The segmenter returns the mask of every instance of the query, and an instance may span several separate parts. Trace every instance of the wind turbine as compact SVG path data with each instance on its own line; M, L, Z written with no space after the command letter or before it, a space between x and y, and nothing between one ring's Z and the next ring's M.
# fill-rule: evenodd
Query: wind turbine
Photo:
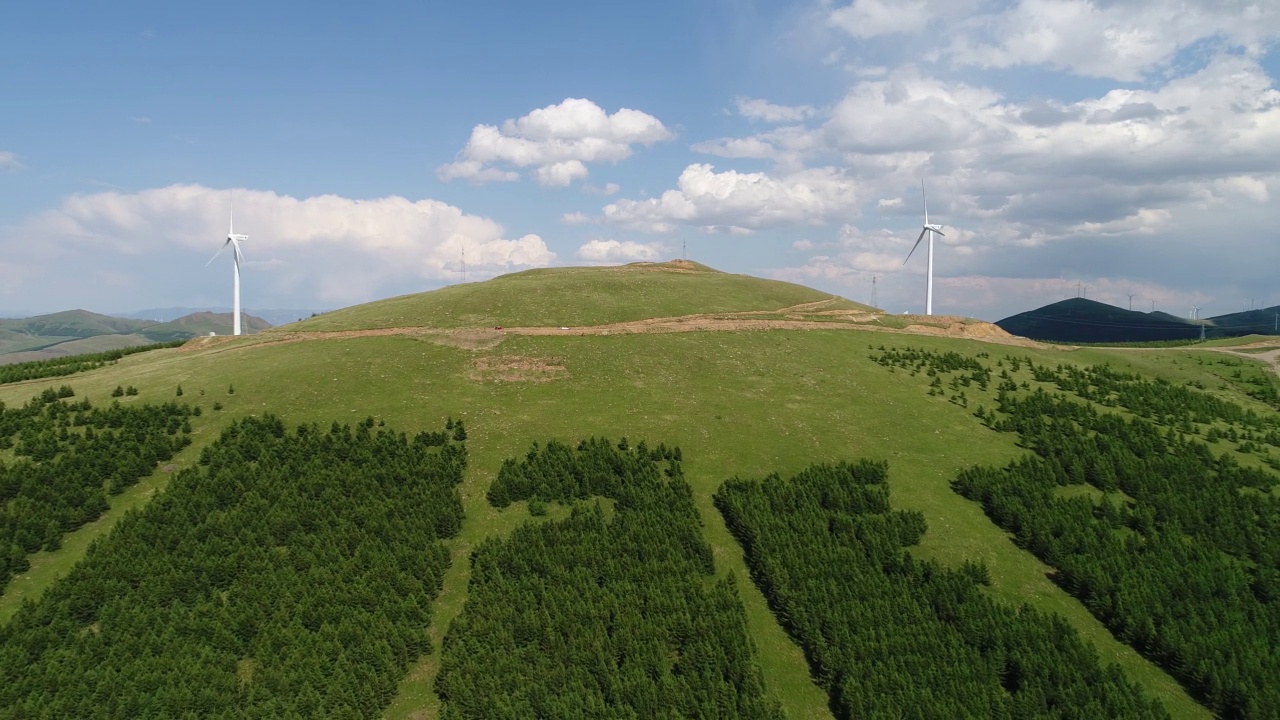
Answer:
M240 277L240 264L243 258L240 243L248 239L247 235L234 233L234 198L232 195L232 202L228 234L224 243L217 253L206 263L206 268L230 245L233 249L234 274L233 289L233 335L241 335Z
M924 210L924 224L915 244L904 261L904 266L926 235L929 236L927 267L927 274L925 315L932 315L933 275L933 255L934 243L933 234L945 236L940 225L930 224L928 220L927 203L924 180L922 178L922 198Z

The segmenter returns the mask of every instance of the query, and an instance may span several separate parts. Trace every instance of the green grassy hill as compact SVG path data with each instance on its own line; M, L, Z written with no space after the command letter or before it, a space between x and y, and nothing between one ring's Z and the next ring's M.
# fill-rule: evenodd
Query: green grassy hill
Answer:
M154 342L162 342L193 337L207 336L211 332L220 335L230 335L233 328L232 313L195 312L169 322L150 325L143 330L144 335ZM242 332L249 335L272 327L269 322L248 314L242 314Z
M791 718L831 718L828 697L812 680L804 654L770 610L712 497L727 479L793 474L814 463L868 458L888 461L892 508L921 512L929 528L912 554L954 568L979 560L989 568L992 598L1059 615L1100 655L1180 718L1210 716L1173 678L1112 635L1083 605L1051 580L1051 570L985 517L981 506L954 493L949 485L961 470L975 464L1002 464L1028 454L1014 435L993 431L973 416L977 404L993 405L995 392L968 388L965 402L933 396L926 373L885 368L870 358L880 348L916 348L996 359L1009 353L1048 365L1109 362L1116 368L1202 386L1262 413L1275 411L1247 395L1260 362L1206 351L1130 351L1012 346L869 326L706 330L606 335L497 334L491 343L464 343L452 335L361 331L403 327L467 328L584 326L693 314L758 313L763 319L795 316L797 304L822 303L808 312L865 309L857 304L797 285L717 272L701 265L674 264L540 270L352 307L245 338L195 339L185 347L127 356L114 365L67 378L0 385L0 401L14 407L46 389L69 383L81 397L106 404L117 386L136 386L141 393L119 399L126 404L180 399L204 410L192 433L194 443L166 469L110 500L112 509L99 520L66 536L60 550L39 552L0 597L0 623L10 618L23 600L38 598L131 508L142 507L164 489L171 472L196 465L201 452L232 420L275 412L288 423L354 423L368 417L409 433L438 430L450 417L466 420L468 464L460 492L465 515L460 534L446 542L451 556L429 630L434 651L412 662L386 717L435 717L441 705L434 691L442 639L467 600L471 552L488 538L505 538L516 526L540 521L523 501L498 510L484 497L506 459L524 457L532 443L604 436L678 447L718 577L735 576L768 692ZM331 338L293 334L299 331L349 331ZM1260 458L1241 454L1260 468Z
M693 262L675 261L667 263L636 263L619 267L597 268L576 267L539 269L504 275L485 282L456 285L435 291L388 299L326 313L288 326L290 330L333 331L402 327L583 326L695 314L776 310L797 305L832 300L832 296L800 285L720 272ZM822 309L870 309L863 305L837 298Z

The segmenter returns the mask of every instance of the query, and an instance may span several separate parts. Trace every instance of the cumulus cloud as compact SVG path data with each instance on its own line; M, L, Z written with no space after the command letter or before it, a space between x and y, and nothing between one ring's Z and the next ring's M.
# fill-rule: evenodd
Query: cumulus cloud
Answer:
M539 184L548 187L567 187L575 180L587 177L589 172L585 165L579 160L569 160L539 167L534 171L535 177Z
M641 261L655 261L660 259L664 246L658 242L644 243L607 239L593 239L580 246L576 254L579 258L592 264L614 264Z
M602 209L604 222L649 232L670 232L680 225L700 227L709 231L743 232L775 227L825 224L851 213L857 202L855 181L833 168L815 168L778 177L763 173L716 172L712 165L694 164L685 168L678 180L676 189L666 191L660 197L643 200L622 199Z
M298 198L267 191L239 190L235 192L236 230L250 235L243 248L251 267L272 274L270 282L309 287L320 300L336 304L376 298L384 288L419 281L455 280L465 251L467 271L473 277L497 274L511 268L546 266L556 258L537 234L507 239L501 224L439 201L387 197L361 201L332 195ZM177 250L195 254L191 270L198 271L202 256L218 250L230 205L229 192L197 185L175 185L132 193L108 192L68 197L57 207L29 218L17 233L74 264L76 259L122 253L139 257Z
M476 182L511 181L520 178L519 169L533 168L536 180L545 186L565 186L588 175L587 163L617 162L632 156L635 146L647 146L675 137L657 118L640 111L624 108L610 114L590 100L570 98L558 104L537 109L522 117L505 121L501 126L483 124L475 126L468 141L455 162L441 166L436 172L442 180L464 179Z
M774 104L762 99L740 98L735 101L737 109L740 115L748 119L772 123L798 122L814 116L818 111L811 105L789 106Z
M0 170L14 170L23 168L24 166L19 160L17 155L10 151L0 151Z

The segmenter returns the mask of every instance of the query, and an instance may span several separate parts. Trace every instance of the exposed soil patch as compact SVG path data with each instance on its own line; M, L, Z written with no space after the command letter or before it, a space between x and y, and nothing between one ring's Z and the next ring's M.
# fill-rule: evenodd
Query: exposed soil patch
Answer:
M547 382L564 376L566 369L558 358L542 358L508 355L489 355L476 358L472 364L472 371L467 375L470 379L482 382Z

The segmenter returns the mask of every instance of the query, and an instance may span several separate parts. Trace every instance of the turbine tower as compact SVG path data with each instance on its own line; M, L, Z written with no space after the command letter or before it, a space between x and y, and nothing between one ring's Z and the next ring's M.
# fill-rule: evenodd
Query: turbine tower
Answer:
M232 202L228 234L223 245L215 255L206 264L206 268L230 245L233 249L233 335L241 335L240 272L240 265L243 258L240 243L248 239L246 235L234 233L234 200L232 196Z
M924 181L922 178L922 199L924 210L924 222L921 232L903 264L904 266L926 235L929 237L927 264L927 275L925 309L925 315L932 315L933 277L934 234L945 236L939 225L929 223L927 209L927 198Z

